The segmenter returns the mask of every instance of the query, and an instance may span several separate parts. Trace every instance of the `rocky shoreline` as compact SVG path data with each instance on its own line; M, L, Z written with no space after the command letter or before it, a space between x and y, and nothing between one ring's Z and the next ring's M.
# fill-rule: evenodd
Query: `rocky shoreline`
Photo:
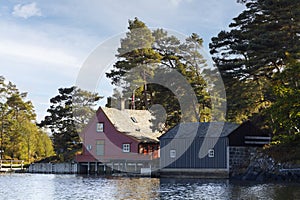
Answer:
M249 181L257 181L261 182L274 181L295 181L300 182L300 165L297 165L289 163L281 163L277 162L269 156L261 152L259 152L250 159L250 163L246 167L234 170L230 175L231 179Z

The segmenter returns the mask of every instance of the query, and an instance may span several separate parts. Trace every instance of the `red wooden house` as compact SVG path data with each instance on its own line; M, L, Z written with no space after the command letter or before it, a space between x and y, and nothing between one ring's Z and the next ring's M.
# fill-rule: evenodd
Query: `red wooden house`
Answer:
M81 137L83 141L83 149L82 154L76 156L76 160L79 164L79 166L88 166L84 171L98 171L99 166L107 166L111 165L112 168L115 168L114 164L118 163L118 170L122 162L122 169L127 168L126 163L135 164L135 168L137 163L145 163L145 161L150 161L159 157L159 142L158 138L161 134L160 132L152 130L151 118L153 117L149 111L145 110L135 110L100 107L97 111L95 116L89 123L81 134Z

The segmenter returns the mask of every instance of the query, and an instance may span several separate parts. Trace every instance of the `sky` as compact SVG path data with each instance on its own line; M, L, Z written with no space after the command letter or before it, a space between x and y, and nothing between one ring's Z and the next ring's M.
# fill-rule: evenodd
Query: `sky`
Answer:
M116 38L128 30L128 20L137 17L149 27L154 28L161 28L174 31L187 36L196 33L204 39L204 48L208 53L208 47L211 37L216 36L222 30L227 30L230 23L245 7L234 0L154 0L150 1L134 0L91 0L87 1L77 0L53 0L49 1L41 0L30 1L24 0L0 0L0 74L15 84L20 91L29 93L27 99L32 101L39 121L45 116L50 105L50 99L58 94L58 88L74 86L82 68L93 51L106 42ZM101 95L107 97L112 93L112 88L105 77L101 77L96 90ZM103 98L99 104L105 104L107 98ZM109 53L115 55L110 48Z

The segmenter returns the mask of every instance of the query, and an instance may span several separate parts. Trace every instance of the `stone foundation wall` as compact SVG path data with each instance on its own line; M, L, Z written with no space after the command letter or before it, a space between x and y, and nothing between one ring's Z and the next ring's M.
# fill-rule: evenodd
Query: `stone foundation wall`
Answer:
M273 159L269 156L260 151L260 148L248 147L230 147L229 149L230 157L229 161L230 165L230 177L236 179L240 180L261 181L300 181L300 166L287 163L278 163Z
M299 182L300 180L300 166L295 164L287 163L281 163L277 162L272 158L268 155L267 155L262 152L258 152L251 160L251 161L245 172L241 174L236 174L236 177L241 180L262 181L295 181Z
M242 173L241 172L241 170L245 169L246 170L250 163L251 159L251 158L255 157L257 153L257 148L255 147L236 147L232 146L230 147L229 148L229 168L230 174Z

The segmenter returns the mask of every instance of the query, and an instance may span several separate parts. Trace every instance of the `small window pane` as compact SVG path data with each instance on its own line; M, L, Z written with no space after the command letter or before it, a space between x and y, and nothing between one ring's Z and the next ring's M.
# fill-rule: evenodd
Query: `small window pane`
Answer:
M176 150L170 150L170 158L175 158L176 156Z
M122 148L123 152L130 152L130 144L123 144Z
M103 132L104 130L104 124L99 122L98 124L97 122L96 131L99 132Z
M101 145L99 144L104 144L104 140L97 140L96 142L97 146L98 144Z
M214 153L214 149L209 149L208 153L208 157L213 158L215 156Z

